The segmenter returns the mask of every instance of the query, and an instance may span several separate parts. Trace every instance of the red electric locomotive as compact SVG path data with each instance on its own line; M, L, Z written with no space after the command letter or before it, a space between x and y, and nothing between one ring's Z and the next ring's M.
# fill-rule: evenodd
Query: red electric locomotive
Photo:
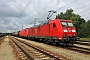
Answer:
M29 33L29 28L27 28L25 29L20 31L19 33L20 35L18 36L23 37L27 37Z
M49 41L49 43L58 44L56 45L60 44L65 45L69 45L74 44L77 39L77 34L75 26L73 24L72 20L64 20L57 19L53 20L50 20L49 22L42 25L41 25L34 27L28 28L24 30L20 31L20 36L24 36L29 38L41 41L48 43Z
M26 32L25 28L23 31L22 29L19 33L21 37L25 37L26 33Z

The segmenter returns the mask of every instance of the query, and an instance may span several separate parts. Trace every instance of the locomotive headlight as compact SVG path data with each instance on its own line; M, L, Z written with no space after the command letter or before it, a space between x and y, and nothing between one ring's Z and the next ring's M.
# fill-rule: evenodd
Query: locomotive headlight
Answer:
M72 32L76 32L76 30L72 30Z
M69 32L66 30L64 30L64 32Z

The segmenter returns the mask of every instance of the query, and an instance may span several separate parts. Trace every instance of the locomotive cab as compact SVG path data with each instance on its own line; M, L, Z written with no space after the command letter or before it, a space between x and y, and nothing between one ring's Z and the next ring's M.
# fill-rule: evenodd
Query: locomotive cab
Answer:
M72 20L66 20L54 19L56 20L51 20L50 23L50 35L55 37L55 35L58 39L60 41L67 45L68 44L74 44L77 39L77 35L75 26L73 24Z
M60 21L63 29L63 37L62 37L65 42L68 43L73 43L71 44L75 43L75 42L77 39L76 40L77 36L76 29L72 22L72 20L66 20L64 21L62 20Z

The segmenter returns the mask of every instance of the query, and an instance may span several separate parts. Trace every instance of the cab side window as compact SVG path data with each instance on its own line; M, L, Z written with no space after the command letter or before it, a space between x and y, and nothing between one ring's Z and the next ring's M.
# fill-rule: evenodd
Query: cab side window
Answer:
M55 22L54 24L53 22L53 28L57 27L56 26Z

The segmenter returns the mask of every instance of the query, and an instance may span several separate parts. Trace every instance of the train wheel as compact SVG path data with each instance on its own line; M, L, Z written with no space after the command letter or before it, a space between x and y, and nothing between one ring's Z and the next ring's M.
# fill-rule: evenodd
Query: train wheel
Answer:
M74 44L75 43L70 43L69 46L73 46Z
M46 43L49 44L49 40L47 38Z
M43 39L39 39L40 43L42 40Z
M67 41L66 46L70 46L70 43L68 42Z
M56 45L55 41L54 43L53 41L53 45Z
M56 45L56 43L54 39L52 41L53 45Z
M66 42L64 41L62 41L62 46L66 46Z
M59 42L56 42L56 46L59 46Z

